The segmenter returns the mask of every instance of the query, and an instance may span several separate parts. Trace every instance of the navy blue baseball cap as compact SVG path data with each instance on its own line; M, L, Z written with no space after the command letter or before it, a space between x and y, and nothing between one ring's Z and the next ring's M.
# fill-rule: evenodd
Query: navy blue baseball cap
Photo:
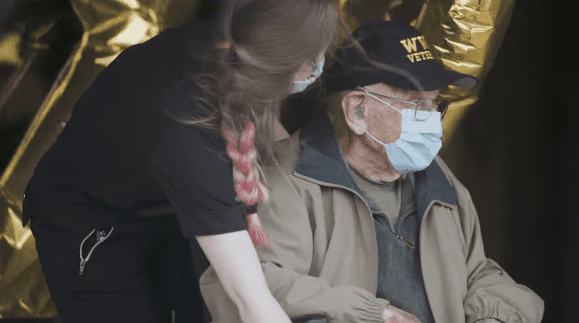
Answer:
M434 58L421 34L415 29L402 22L396 21L369 21L360 26L352 36L359 42L365 53L361 52L358 47L352 45L341 47L338 52L336 61L325 69L322 77L326 85L328 92L341 91L372 84L383 83L392 86L412 90L420 90L412 80L417 81L424 91L438 90L451 85L466 88L473 88L477 82L474 77L444 68L441 62ZM372 64L372 60L378 64Z

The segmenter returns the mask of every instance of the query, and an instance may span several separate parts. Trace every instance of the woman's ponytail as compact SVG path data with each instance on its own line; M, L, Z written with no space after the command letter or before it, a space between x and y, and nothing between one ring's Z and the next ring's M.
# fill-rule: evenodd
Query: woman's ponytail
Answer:
M250 210L247 215L248 229L249 234L253 242L257 246L262 246L269 247L270 244L269 239L254 206L260 200L264 201L268 199L268 191L264 184L260 181L260 175L256 162L257 154L254 143L256 131L253 123L250 120L241 134L241 136L238 141L232 131L224 127L223 132L224 136L227 140L227 153L233 162L233 169L234 185L237 196L243 201L246 206L246 210Z

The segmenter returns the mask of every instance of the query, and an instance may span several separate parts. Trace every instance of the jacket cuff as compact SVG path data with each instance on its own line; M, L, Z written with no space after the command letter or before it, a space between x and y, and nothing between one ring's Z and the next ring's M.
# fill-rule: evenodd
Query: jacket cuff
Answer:
M498 322L503 323L507 323L507 322L497 318L493 317L480 317L482 318L473 319L475 320L471 322L474 323L480 322L486 319L493 319L497 321Z
M390 305L389 301L384 299L376 298L372 300L367 300L367 306L365 318L363 322L374 323L374 322L379 323L383 323L383 317L386 307Z
M497 321L502 323L506 323L523 322L522 320L516 319L515 320L509 319L509 315L505 313L501 313L497 310L485 310L487 311L482 311L477 315L473 315L468 318L467 323L480 323L485 319L493 319Z

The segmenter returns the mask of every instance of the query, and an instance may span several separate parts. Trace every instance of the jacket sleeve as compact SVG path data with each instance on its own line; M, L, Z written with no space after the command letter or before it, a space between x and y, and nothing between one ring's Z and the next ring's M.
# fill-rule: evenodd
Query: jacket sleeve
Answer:
M268 177L268 185L271 189L268 203L261 203L258 211L271 242L271 249L257 249L267 282L272 294L292 319L313 315L322 315L327 317L330 322L382 322L383 310L390 304L386 300L377 298L367 290L351 285L332 286L323 279L310 275L314 247L312 225L310 221L308 199L295 189L287 175L269 172ZM215 323L239 321L236 314L230 314L234 307L225 295L211 267L201 278L201 290Z
M473 323L484 318L493 318L505 323L539 323L542 319L544 308L544 303L542 299L527 287L516 283L496 262L486 257L482 240L479 219L470 195L466 189L454 178L453 184L457 186L459 212L463 223L463 231L467 247L466 252L466 268L468 273L467 286L467 294L464 300L464 307L467 323Z

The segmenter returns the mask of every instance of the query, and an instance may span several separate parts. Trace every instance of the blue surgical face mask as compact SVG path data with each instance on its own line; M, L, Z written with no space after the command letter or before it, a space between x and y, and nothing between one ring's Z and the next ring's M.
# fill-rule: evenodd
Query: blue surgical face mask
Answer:
M292 89L291 93L295 93L302 92L320 76L323 70L323 67L325 59L324 57L321 62L317 64L316 63L315 69L311 77L305 80L301 81L293 81L294 85L293 89Z
M391 163L398 173L404 174L422 170L430 165L442 146L442 125L440 112L436 112L418 111L428 117L424 120L416 120L414 109L401 109L402 121L400 138L394 142L389 144L384 144L368 132L365 132L373 139L383 145Z

